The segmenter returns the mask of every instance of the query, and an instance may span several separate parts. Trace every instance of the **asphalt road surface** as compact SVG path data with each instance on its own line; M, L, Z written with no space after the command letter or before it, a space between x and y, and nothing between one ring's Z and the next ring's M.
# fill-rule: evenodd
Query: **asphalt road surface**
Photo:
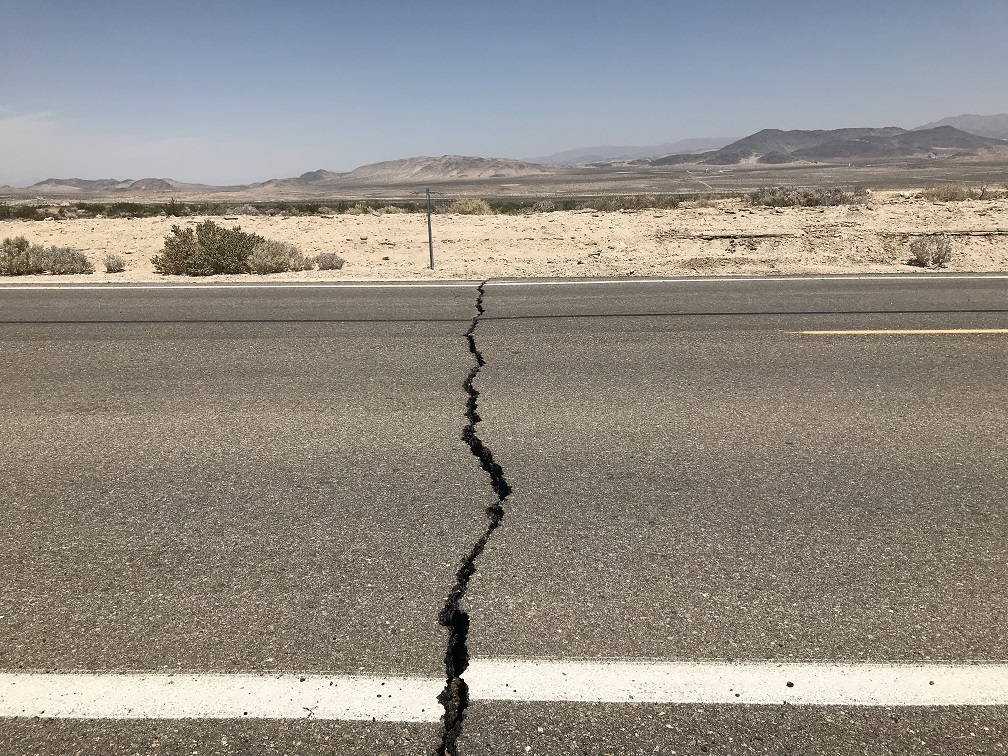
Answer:
M479 659L868 663L1005 662L1008 651L1008 279L908 278L520 284L486 284L473 339L480 358L477 430L512 489L461 604L470 616L468 653ZM486 508L498 499L461 434L467 420L463 381L475 362L464 335L477 315L474 284L442 287L361 287L34 289L0 291L0 672L325 673L443 678L447 636L437 620L460 563L487 528ZM1006 753L1008 710L1005 706L858 706L500 701L475 699L465 711L459 753ZM120 720L0 718L0 750L16 753L430 753L441 740L439 724L294 720Z

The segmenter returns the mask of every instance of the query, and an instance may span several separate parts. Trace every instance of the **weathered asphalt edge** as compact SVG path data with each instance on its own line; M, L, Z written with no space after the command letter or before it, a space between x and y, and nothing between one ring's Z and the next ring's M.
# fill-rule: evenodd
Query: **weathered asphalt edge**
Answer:
M474 363L462 385L467 395L466 408L467 422L461 436L490 478L490 484L498 500L486 509L488 524L484 533L476 542L458 569L455 582L438 617L439 623L448 630L449 635L445 657L446 685L438 699L444 708L442 741L436 752L441 756L454 756L457 752L456 742L461 732L468 701L468 688L462 676L469 663L467 640L469 625L469 616L460 606L471 578L476 571L476 563L493 533L501 524L505 514L503 504L512 491L501 467L496 461L491 451L476 434L476 427L481 420L477 410L479 393L474 387L473 382L485 364L485 360L476 343L475 334L484 311L483 304L484 290L487 280L477 286L476 313L465 335Z

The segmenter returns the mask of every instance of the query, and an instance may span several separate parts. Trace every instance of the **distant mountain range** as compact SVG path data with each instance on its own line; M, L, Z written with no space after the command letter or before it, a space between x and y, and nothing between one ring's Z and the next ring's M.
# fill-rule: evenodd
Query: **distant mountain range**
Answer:
M416 157L364 165L346 173L338 173L325 170L317 170L303 174L297 178L272 180L255 186L281 185L285 186L306 185L318 188L356 186L364 184L389 184L505 178L550 174L550 169L542 165L502 158L488 158L452 155L437 157Z
M943 126L950 126L965 132L979 136L997 139L1008 140L1008 113L993 115L985 115L965 114L940 120L919 126L916 130L923 130Z
M99 191L103 192L118 191L128 192L135 191L165 191L182 189L199 185L187 184L170 179L148 178L138 180L100 179L93 180L74 178L65 179L49 178L27 187L34 190L85 191Z
M968 156L982 150L1008 146L1008 142L976 135L948 126L908 130L896 127L874 128L850 128L830 130L789 130L766 129L715 150L697 154L675 154L649 161L650 165L663 166L694 163L705 165L735 165L743 163L780 164L799 162L844 162L875 161L913 157Z
M530 158L529 162L548 165L584 165L596 163L619 162L656 158L677 153L691 153L715 150L735 141L737 137L730 138L699 138L687 139L650 146L598 146L572 149L537 158Z
M908 130L896 127L823 130L790 130L766 129L734 141L716 138L690 139L648 147L599 147L570 150L530 161L453 155L437 157L416 157L364 165L349 172L336 172L320 169L289 178L273 179L256 184L219 187L183 182L168 178L108 179L50 178L27 187L28 191L66 194L109 193L168 193L187 191L238 191L267 193L349 189L377 185L437 183L442 181L506 179L547 175L579 165L606 163L630 163L655 166L687 164L722 166L754 163L768 165L807 162L866 162L918 157L969 157L988 150L1004 150L1008 158L1008 114L990 116L962 115Z
M361 166L349 172L335 172L322 169L311 171L292 178L272 179L256 184L220 187L180 182L172 179L150 178L135 180L104 179L92 180L75 178L63 179L49 178L29 186L27 190L66 193L102 192L106 193L157 192L212 190L255 191L318 189L337 189L373 184L391 184L507 178L549 174L553 170L546 166L502 158L493 158L448 155L439 157L416 157Z

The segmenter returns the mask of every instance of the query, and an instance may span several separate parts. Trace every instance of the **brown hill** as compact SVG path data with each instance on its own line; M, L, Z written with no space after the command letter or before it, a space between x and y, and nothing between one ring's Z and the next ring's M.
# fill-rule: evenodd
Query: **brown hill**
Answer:
M330 183L337 180L347 174L320 169L317 170L308 172L302 174L297 178L301 181L310 184Z
M1008 113L992 115L963 114L958 116L945 118L939 121L928 123L914 130L926 130L942 126L951 126L961 131L983 137L1008 140Z
M1007 142L967 133L949 126L910 131L896 127L874 128L848 128L832 130L789 130L766 129L732 143L716 151L697 155L673 155L651 161L653 165L672 165L690 162L712 165L735 165L751 159L763 164L777 164L799 161L821 162L838 161L881 160L930 155L936 153L944 156L970 154L997 147L1004 147Z
M169 179L151 178L146 178L131 182L128 187L120 187L121 190L132 191L167 191L176 189L180 187L180 183Z
M486 158L466 156L448 155L440 157L418 157L377 163L358 167L344 177L355 183L367 182L374 183L409 183L413 182L507 178L535 175L548 175L552 170L542 165L501 158Z
M26 188L30 190L63 191L110 191L121 187L122 185L132 183L131 180L122 181L117 179L103 179L91 180L75 178L60 179L56 178L48 178Z
M185 184L171 179L153 178L147 178L136 180L101 179L93 180L74 178L49 178L31 185L28 189L34 191L44 191L58 193L92 193L168 191L192 188L200 185Z

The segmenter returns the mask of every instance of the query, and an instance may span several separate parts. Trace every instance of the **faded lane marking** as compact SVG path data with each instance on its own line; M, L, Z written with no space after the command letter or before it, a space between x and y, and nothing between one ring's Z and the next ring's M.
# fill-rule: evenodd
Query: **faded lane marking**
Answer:
M963 328L955 329L862 329L840 330L808 330L792 333L799 333L803 335L930 335L953 334L1008 334L1008 328Z

